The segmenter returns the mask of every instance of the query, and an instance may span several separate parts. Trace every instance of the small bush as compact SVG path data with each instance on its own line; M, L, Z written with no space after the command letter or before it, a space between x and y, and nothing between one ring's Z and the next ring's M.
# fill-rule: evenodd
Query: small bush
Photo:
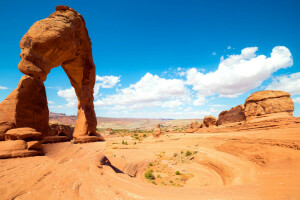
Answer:
M173 183L172 179L171 181L170 179L170 183Z
M161 178L161 177L158 173L157 178Z
M188 156L192 155L192 152L188 150L185 155Z
M155 177L152 172L154 171L150 170L146 172L145 171L144 177L149 180L154 180L155 178Z
M134 133L134 136L138 136L138 134L136 133Z
M127 145L128 145L127 141L125 142L126 141L122 141L122 144Z
M153 166L153 163L151 162L150 161L149 166Z
M173 157L177 157L178 155L179 154L175 153L174 152Z
M176 171L175 173L176 175L180 175L182 174L178 171Z
M145 134L143 134L143 137L146 138L148 136Z

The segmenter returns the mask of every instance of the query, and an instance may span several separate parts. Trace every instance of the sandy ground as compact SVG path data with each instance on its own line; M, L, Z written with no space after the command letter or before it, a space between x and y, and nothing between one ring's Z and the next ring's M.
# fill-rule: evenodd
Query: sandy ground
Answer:
M165 135L157 139L148 136L142 142L130 137L107 137L105 142L82 144L61 143L44 145L45 156L0 160L0 199L102 199L106 200L113 199L234 199L261 199L265 200L300 199L300 128L279 129L255 131L220 133L194 133L189 134L177 133ZM95 159L100 152L105 153L117 169L118 174L110 166L97 167ZM144 178L145 171L152 169L155 176L155 183ZM174 175L174 171L180 171L183 175ZM189 178L184 179L184 174L192 174ZM192 155L185 156L186 151L191 151ZM128 143L122 145L122 140Z

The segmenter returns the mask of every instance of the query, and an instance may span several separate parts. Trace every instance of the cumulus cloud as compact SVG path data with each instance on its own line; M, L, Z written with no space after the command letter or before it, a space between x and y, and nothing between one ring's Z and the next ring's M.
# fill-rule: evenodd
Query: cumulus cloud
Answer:
M53 101L49 100L48 103L48 105L54 105L56 103Z
M121 105L125 105L132 109L161 106L162 107L174 107L182 105L182 102L188 100L187 90L184 84L184 80L174 79L168 79L162 78L158 76L147 73L137 83L133 84L126 88L118 90L116 95L109 95L95 102L95 106Z
M293 65L293 60L289 49L283 46L277 46L273 48L270 58L263 55L255 55L259 48L255 47L250 47L243 49L239 55L231 55L225 59L222 57L217 70L212 72L204 73L194 68L189 69L187 72L187 84L193 86L193 90L197 91L200 96L208 96L218 94L219 96L234 97L249 91L261 85L263 81L270 77L272 73L280 69L289 67Z
M0 85L0 89L4 90L5 89L9 89L7 87L1 86Z
M78 102L77 97L75 91L73 87L63 90L60 90L57 92L58 96L64 98L68 102L66 106L69 107L76 107L76 106Z
M300 97L295 98L293 99L294 103L296 103L300 104Z
M267 86L266 90L279 90L288 92L292 95L300 95L300 72L296 73L294 73L289 75L285 75L274 78L271 84Z
M120 76L98 76L97 74L96 78L96 82L101 86L99 87L106 88L113 88L116 84L120 82Z
M96 82L94 88L94 98L98 100L98 96L100 88L112 88L117 85L116 84L120 82L120 76L100 76L96 75ZM66 106L69 107L76 107L76 106L78 102L77 97L75 91L73 87L70 88L62 90L61 89L57 92L58 96L62 97L63 98L68 102Z

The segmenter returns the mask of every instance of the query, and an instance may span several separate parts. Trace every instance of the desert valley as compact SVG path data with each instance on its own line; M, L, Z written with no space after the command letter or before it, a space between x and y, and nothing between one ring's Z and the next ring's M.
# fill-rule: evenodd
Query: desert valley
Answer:
M49 17L34 23L21 40L21 60L18 67L23 74L18 85L0 104L0 199L6 200L63 199L101 199L106 200L121 199L198 199L251 200L255 199L268 200L300 200L300 117L294 117L295 103L289 92L277 90L263 90L254 92L248 96L245 102L241 102L230 109L224 110L215 116L208 115L203 118L178 119L97 117L94 108L94 90L96 75L90 40L83 17L73 9L66 6L57 6L55 11ZM50 70L61 65L69 79L78 99L77 116L50 112L44 83Z

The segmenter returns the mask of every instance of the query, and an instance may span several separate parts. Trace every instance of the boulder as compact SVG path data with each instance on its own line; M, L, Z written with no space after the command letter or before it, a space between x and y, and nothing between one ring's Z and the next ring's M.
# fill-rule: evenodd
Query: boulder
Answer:
M153 135L154 137L158 137L163 134L162 130L161 129L160 124L157 124L156 128L154 130Z
M11 140L7 141L1 141L0 144L0 152L6 151L10 151L23 150L27 149L27 143L23 140Z
M31 128L14 128L16 129L11 129L6 132L5 135L5 139L8 140L24 140L28 141L33 140L41 140L43 138L43 134L41 132L37 132L35 129Z
M203 119L203 124L207 127L212 127L216 125L216 123L217 119L215 117L211 116L205 116L204 121Z
M238 106L231 108L228 112L227 110L220 113L217 121L217 125L221 125L224 124L238 122L247 120L246 119L246 117L244 113L244 105L238 105Z
M291 98L289 93L283 91L279 91L265 90L266 91L262 91L256 92L250 95L246 100L244 105L245 107L244 112L247 120L250 120L259 117L264 117L272 115L278 115L282 116L282 114L285 114L292 117L294 109L294 104Z
M48 132L47 136L65 136L69 138L71 140L73 136L74 129L75 128L69 125L59 124L51 124L50 123Z
M27 143L27 149L30 150L38 150L38 151L42 150L42 142L40 141L30 141L28 142Z
M197 131L200 127L201 125L196 121L197 122L192 122L190 125L189 129L186 130L187 133L193 133Z

